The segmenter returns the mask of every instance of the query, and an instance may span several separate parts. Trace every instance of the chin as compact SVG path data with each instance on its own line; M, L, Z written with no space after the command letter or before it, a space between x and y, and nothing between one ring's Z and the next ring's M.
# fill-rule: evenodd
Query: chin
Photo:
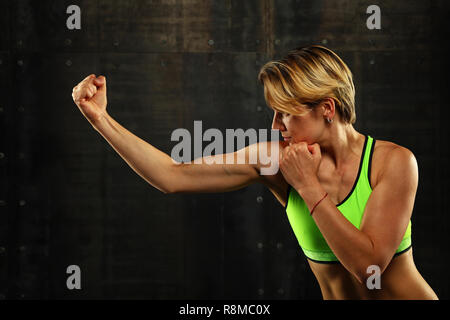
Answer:
M309 139L301 138L293 138L289 141L293 144L295 143L304 142L309 143L308 140Z

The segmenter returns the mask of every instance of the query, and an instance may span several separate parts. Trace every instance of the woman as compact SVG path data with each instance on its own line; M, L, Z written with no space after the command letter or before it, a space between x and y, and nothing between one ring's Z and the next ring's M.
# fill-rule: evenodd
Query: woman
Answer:
M165 193L194 192L224 192L238 189L257 182L267 186L287 211L288 217L298 241L319 284L324 299L437 299L436 295L417 270L413 259L411 243L411 218L418 181L417 161L411 151L392 142L377 140L352 128L356 118L354 102L355 92L351 71L335 53L324 47L318 45L293 49L284 59L269 62L260 70L259 79L263 85L266 102L274 111L272 127L280 131L284 139L279 142L264 142L267 151L272 143L279 143L281 152L278 158L280 171L273 175L260 175L261 163L252 164L248 161L252 155L258 156L262 143L253 144L234 153L245 155L246 164L226 164L224 155L215 155L200 164L178 164L165 154L126 130L107 113L106 77L89 76L74 88L73 98L80 110L92 125L139 175L154 187ZM222 164L209 164L212 160L222 160Z

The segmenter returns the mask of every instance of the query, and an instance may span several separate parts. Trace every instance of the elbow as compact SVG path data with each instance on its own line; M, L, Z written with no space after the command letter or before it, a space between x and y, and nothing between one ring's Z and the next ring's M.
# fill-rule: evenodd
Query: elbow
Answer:
M149 181L147 181L149 185L159 191L164 194L171 194L176 193L176 191L174 187L169 185L169 186L161 184L153 183Z
M171 194L180 193L179 180L179 173L175 170L180 166L178 165L174 165L172 164L170 168L165 174L163 181L160 181L160 185L158 188L162 193L167 194ZM176 184L175 181L179 181Z
M179 184L175 184L171 183L171 184L158 188L162 193L167 194L180 194L188 192Z
M173 187L169 185L169 186L164 185L149 181L150 180L146 180L147 183L153 188L165 194L171 194L176 193L176 191Z
M360 284L367 285L376 275L377 270L376 266L374 267L371 265L365 269L355 270L353 273L356 279Z
M161 191L165 194L176 194L185 192L184 188L182 185L182 171L179 170L185 166L185 164L184 163L178 164L172 163L168 171L166 171L165 176L162 187L160 190Z
M371 239L371 244L372 244L370 252L366 252L359 257L358 261L354 265L353 274L359 283L363 285L367 286L368 289L378 288L381 283L381 276L384 271L389 263L389 260L385 258L389 255L376 249L375 251L375 245Z
M353 273L358 282L364 285L369 289L380 288L381 286L381 277L386 267L380 263L375 262L373 261L362 264L357 268L356 267Z
M174 194L178 192L173 188L169 187L165 187L163 188L158 188L162 193L167 194Z

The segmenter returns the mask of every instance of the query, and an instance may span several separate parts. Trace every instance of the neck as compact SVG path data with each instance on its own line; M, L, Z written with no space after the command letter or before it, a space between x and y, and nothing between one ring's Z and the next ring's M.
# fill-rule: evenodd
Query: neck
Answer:
M322 157L326 157L332 160L337 170L341 169L348 160L356 155L358 157L362 156L360 147L361 141L365 137L355 130L352 125L346 124L340 124L336 123L331 125L328 130L324 135L323 139L319 142L321 150Z

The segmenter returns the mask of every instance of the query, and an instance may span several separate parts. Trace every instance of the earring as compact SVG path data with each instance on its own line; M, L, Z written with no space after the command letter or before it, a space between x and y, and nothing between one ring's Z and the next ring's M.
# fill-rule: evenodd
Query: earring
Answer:
M332 123L333 121L333 119L329 118L327 118L328 123Z

